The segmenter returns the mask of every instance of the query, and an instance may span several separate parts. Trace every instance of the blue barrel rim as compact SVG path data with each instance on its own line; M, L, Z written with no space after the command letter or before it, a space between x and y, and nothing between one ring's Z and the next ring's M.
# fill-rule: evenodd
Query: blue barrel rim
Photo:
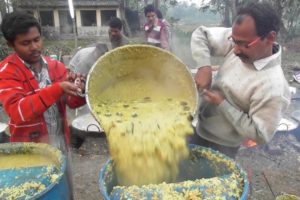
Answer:
M108 159L103 167L101 168L100 173L98 180L99 186L100 191L105 200L110 200L109 196L106 189L104 188L106 188L104 184L104 183L105 182L100 180L104 180L104 173L106 172L107 168L109 165L109 164L113 162L114 161L110 158L111 159Z
M193 144L189 144L189 148L191 149L200 147L203 149L205 149L211 151L211 152L223 155L226 159L230 160L235 162L237 167L240 171L241 175L243 176L244 184L243 191L239 199L240 200L247 200L249 192L249 185L248 176L246 172L241 168L239 164L234 161L233 159L218 151L214 150L210 148L205 147L198 145ZM101 169L100 172L98 180L99 185L99 189L102 196L103 196L104 200L110 200L110 198L107 192L106 186L104 184L104 175L106 174L104 174L107 170L107 166L108 168L109 164L113 163L113 159L109 158Z
M242 168L235 160L216 150L209 148L198 145L193 144L189 144L189 148L191 149L199 147L199 146L204 149L208 150L212 152L220 155L220 154L224 156L227 160L229 160L233 161L243 177L244 183L243 191L241 195L240 200L247 200L249 192L249 185L248 176L246 172Z
M61 166L60 167L61 173L57 179L56 182L52 183L46 187L46 189L41 192L36 194L28 199L30 200L34 200L42 197L50 191L57 185L58 185L63 177L66 167L66 162L65 155L63 155L61 151L50 145L45 143L41 143L25 142L26 143L18 142L13 142L11 143L5 143L0 145L0 147L3 146L7 146L14 147L12 146L20 147L25 145L23 144L28 144L29 146L36 147L40 144L47 145L51 148L60 152L60 158L59 158L61 162Z

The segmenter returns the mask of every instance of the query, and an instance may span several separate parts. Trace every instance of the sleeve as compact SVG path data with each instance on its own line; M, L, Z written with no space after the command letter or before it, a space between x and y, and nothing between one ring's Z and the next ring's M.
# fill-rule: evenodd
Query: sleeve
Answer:
M8 73L0 72L0 100L3 104L5 110L11 119L16 123L20 123L34 119L42 114L53 104L62 96L63 92L58 82L52 85L43 89L39 90L32 94L24 90L23 86L21 81L14 78Z
M86 102L85 98L77 96L65 95L66 103L67 104L69 108L74 109L79 107L85 104ZM60 75L63 76L63 79L59 82L64 81L67 79L67 74L66 69L64 64L59 62L58 68L59 67L58 71L62 74Z
M146 44L148 41L148 35L149 35L146 29L146 25L147 26L145 23L143 27L144 35L144 40Z
M170 42L172 32L171 31L171 26L169 22L165 20L162 22L165 24L166 30L168 37L168 38Z
M232 49L232 45L231 44L228 40L228 38L231 34L231 28L215 27L208 28L203 26L199 26L192 34L191 41L191 49L192 55L197 64L198 67L207 66L211 65L210 57L213 56L226 56L227 53Z
M86 104L86 99L83 97L77 97L68 95L67 98L67 104L69 108L74 109L82 106Z
M161 47L164 49L169 50L168 33L165 25L163 25L161 29L161 34L160 38L161 42Z
M282 114L289 104L289 99L282 97L269 97L263 98L258 98L254 97L251 99L251 103L250 107L249 114L242 111L238 109L233 106L226 100L221 103L218 108L221 112L235 128L238 133L246 138L254 140L258 143L265 143L269 142L272 138L282 117Z

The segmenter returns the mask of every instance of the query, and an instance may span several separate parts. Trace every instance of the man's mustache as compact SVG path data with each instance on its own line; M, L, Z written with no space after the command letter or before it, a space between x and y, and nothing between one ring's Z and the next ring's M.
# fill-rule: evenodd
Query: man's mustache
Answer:
M41 51L35 51L31 53L30 56L33 56L37 54L41 54Z

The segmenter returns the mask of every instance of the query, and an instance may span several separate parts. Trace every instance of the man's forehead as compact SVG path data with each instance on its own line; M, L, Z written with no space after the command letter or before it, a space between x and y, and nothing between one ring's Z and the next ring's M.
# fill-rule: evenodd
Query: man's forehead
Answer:
M156 15L156 13L151 11L152 12L147 12L146 14L147 16L151 16Z
M241 15L243 16L238 16L233 25L232 29L233 35L254 36L256 36L256 27L254 19L250 16L246 15Z
M24 33L20 33L16 35L16 39L29 40L34 39L41 36L40 35L40 34L37 28L36 27L33 27L29 28L27 32Z
M109 27L109 30L112 31L120 31L120 29L118 28L113 27Z

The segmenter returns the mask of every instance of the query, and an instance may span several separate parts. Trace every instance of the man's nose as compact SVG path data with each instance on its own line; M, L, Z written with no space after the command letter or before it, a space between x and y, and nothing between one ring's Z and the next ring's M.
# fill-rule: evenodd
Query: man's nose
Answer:
M35 42L32 42L31 45L31 49L34 50L38 49L39 48L39 44Z
M236 54L240 54L242 52L239 46L235 44L234 45L234 53Z

